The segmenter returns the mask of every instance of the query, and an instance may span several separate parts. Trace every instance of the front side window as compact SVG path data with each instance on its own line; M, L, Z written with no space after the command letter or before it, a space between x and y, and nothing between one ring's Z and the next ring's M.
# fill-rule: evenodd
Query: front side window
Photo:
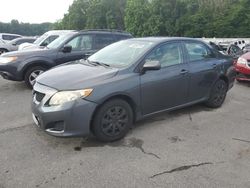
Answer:
M72 51L78 51L91 50L92 48L92 36L88 35L80 35L82 36L78 36L69 41L66 45L72 46Z
M190 61L197 61L207 59L212 57L213 55L211 51L204 45L202 43L196 42L186 42L185 45L187 52L189 56Z
M181 64L182 62L182 52L181 47L179 43L172 43L168 44L165 44L155 49L147 56L146 61L159 61L162 67L165 67L173 65Z

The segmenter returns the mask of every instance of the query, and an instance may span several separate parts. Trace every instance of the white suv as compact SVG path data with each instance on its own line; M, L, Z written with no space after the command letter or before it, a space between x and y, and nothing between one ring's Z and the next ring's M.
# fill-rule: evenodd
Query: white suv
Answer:
M24 43L19 46L18 50L27 50L35 48L42 48L46 46L56 39L60 36L66 34L64 33L73 32L70 30L51 30L53 31L49 31L45 33L41 36L38 38L37 39L34 43Z

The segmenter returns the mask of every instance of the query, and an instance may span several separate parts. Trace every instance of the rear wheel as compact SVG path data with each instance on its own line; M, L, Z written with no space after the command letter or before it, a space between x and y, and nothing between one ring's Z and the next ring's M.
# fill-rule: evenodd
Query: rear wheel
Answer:
M0 49L0 55L7 52L9 51L6 49Z
M226 82L223 80L221 79L217 81L214 85L211 91L210 96L207 102L206 103L207 106L212 108L216 108L221 107L221 106L223 103L226 97L228 87Z
M133 114L132 110L130 106L126 101L119 99L114 99L103 104L97 112L94 117L93 124L92 123L93 132L96 137L99 141L109 142L121 139L122 138L126 135L133 123Z
M24 77L25 84L30 88L32 89L36 81L36 78L41 74L46 71L46 68L45 68L41 66L34 66L36 67L32 67L27 70Z

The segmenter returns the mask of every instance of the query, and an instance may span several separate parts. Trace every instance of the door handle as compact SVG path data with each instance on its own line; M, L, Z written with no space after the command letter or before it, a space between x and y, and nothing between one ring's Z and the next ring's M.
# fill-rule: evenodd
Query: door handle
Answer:
M185 69L184 69L182 70L181 70L180 74L183 75L188 73L189 71Z

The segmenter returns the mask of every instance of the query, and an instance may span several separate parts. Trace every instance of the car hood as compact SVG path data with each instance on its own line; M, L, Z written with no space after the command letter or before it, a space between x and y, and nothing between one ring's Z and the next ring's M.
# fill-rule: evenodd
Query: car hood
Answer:
M20 57L24 56L27 57L42 56L46 56L54 52L54 50L52 49L46 49L48 48L42 49L36 49L38 48L34 49L20 51L17 51L5 53L1 56L7 57L14 56Z
M36 81L40 84L56 89L60 91L65 90L75 90L93 87L110 78L116 75L118 71L118 69L114 68L108 68L101 66L97 66L87 65L80 63L69 63L71 64L66 64L62 66L59 66L48 71L39 76Z

